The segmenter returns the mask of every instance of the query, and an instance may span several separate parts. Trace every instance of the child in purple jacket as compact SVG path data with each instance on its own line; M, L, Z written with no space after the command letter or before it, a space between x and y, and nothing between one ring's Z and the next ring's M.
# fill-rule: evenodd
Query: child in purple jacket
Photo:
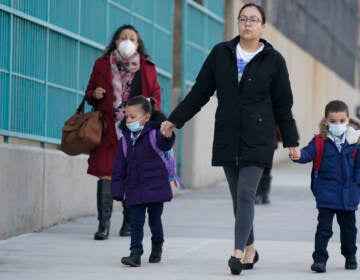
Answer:
M340 230L341 252L345 259L345 269L357 269L356 250L356 239L357 233L355 212L358 207L360 196L360 164L359 137L360 131L355 130L353 126L358 126L357 122L350 119L347 105L338 99L327 103L325 110L325 117L320 126L320 132L319 136L314 137L310 143L302 149L295 161L301 163L306 163L321 158L319 170L315 163L314 165L312 180L312 191L315 197L318 210L318 223L315 238L315 249L312 256L314 261L310 269L316 272L325 272L328 258L327 246L332 234L332 226L334 215L336 215Z
M126 265L135 267L141 265L141 256L143 253L143 248L142 244L146 210L148 213L149 224L152 235L152 248L149 260L150 264L160 262L162 253L162 248L164 240L164 236L161 217L163 210L163 202L172 200L172 191L170 185L168 172L164 163L159 155L154 149L150 141L150 131L153 130L153 123L151 119L155 102L142 96L135 96L128 101L125 110L126 126L123 127L122 134L126 141L126 145L122 145L122 139L120 140L113 168L111 187L112 195L115 200L124 201L126 206L131 208L131 235L130 256L122 258L121 262ZM175 140L174 134L169 138L164 137L157 128L156 130L156 144L159 150L166 151L171 149ZM124 147L127 149L124 154Z

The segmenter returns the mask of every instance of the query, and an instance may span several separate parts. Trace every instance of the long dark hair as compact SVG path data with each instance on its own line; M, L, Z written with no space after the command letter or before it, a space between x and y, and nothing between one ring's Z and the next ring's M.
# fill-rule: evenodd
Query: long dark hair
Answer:
M149 57L149 54L146 52L144 42L140 35L138 31L134 26L127 24L120 26L114 33L110 42L105 49L103 55L101 56L109 56L113 50L114 51L116 48L116 41L119 37L122 31L126 29L129 29L133 31L137 34L138 47L137 52L142 55L146 57Z
M266 18L265 13L262 7L261 6L254 3L248 3L244 5L243 5L239 12L239 16L238 14L239 17L241 13L245 8L252 7L253 7L257 9L261 15L262 19L260 20L262 20L262 24L265 24L266 22Z

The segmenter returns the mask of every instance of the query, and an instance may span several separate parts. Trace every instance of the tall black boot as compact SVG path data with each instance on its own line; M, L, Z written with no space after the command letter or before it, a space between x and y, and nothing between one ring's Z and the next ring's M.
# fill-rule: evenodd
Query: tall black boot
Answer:
M98 219L99 223L97 232L93 235L95 240L104 240L108 239L110 228L110 220L112 212L113 204L113 200L111 194L111 181L104 179L99 179L97 187L97 199Z
M271 186L272 176L269 174L264 174L262 177L261 181L262 187L262 203L265 204L269 204L270 202L269 195Z
M119 233L120 236L130 236L131 232L131 213L130 208L128 208L126 207L124 202L122 202L123 208L123 222L120 230Z

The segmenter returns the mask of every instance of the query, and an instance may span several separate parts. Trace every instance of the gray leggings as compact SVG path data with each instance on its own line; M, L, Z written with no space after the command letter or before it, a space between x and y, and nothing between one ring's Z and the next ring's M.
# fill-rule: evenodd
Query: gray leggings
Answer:
M235 217L235 248L244 251L246 245L251 245L254 241L253 225L254 215L254 207L257 187L261 178L264 168L253 166L240 167L235 164L229 165L223 167L229 186L233 203L233 209Z

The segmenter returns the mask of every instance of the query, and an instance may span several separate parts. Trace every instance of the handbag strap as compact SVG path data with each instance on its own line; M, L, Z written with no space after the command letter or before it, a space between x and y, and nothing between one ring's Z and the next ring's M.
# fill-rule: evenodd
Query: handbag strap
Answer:
M86 94L84 94L83 98L76 111L78 114L83 114L84 112L86 98Z

